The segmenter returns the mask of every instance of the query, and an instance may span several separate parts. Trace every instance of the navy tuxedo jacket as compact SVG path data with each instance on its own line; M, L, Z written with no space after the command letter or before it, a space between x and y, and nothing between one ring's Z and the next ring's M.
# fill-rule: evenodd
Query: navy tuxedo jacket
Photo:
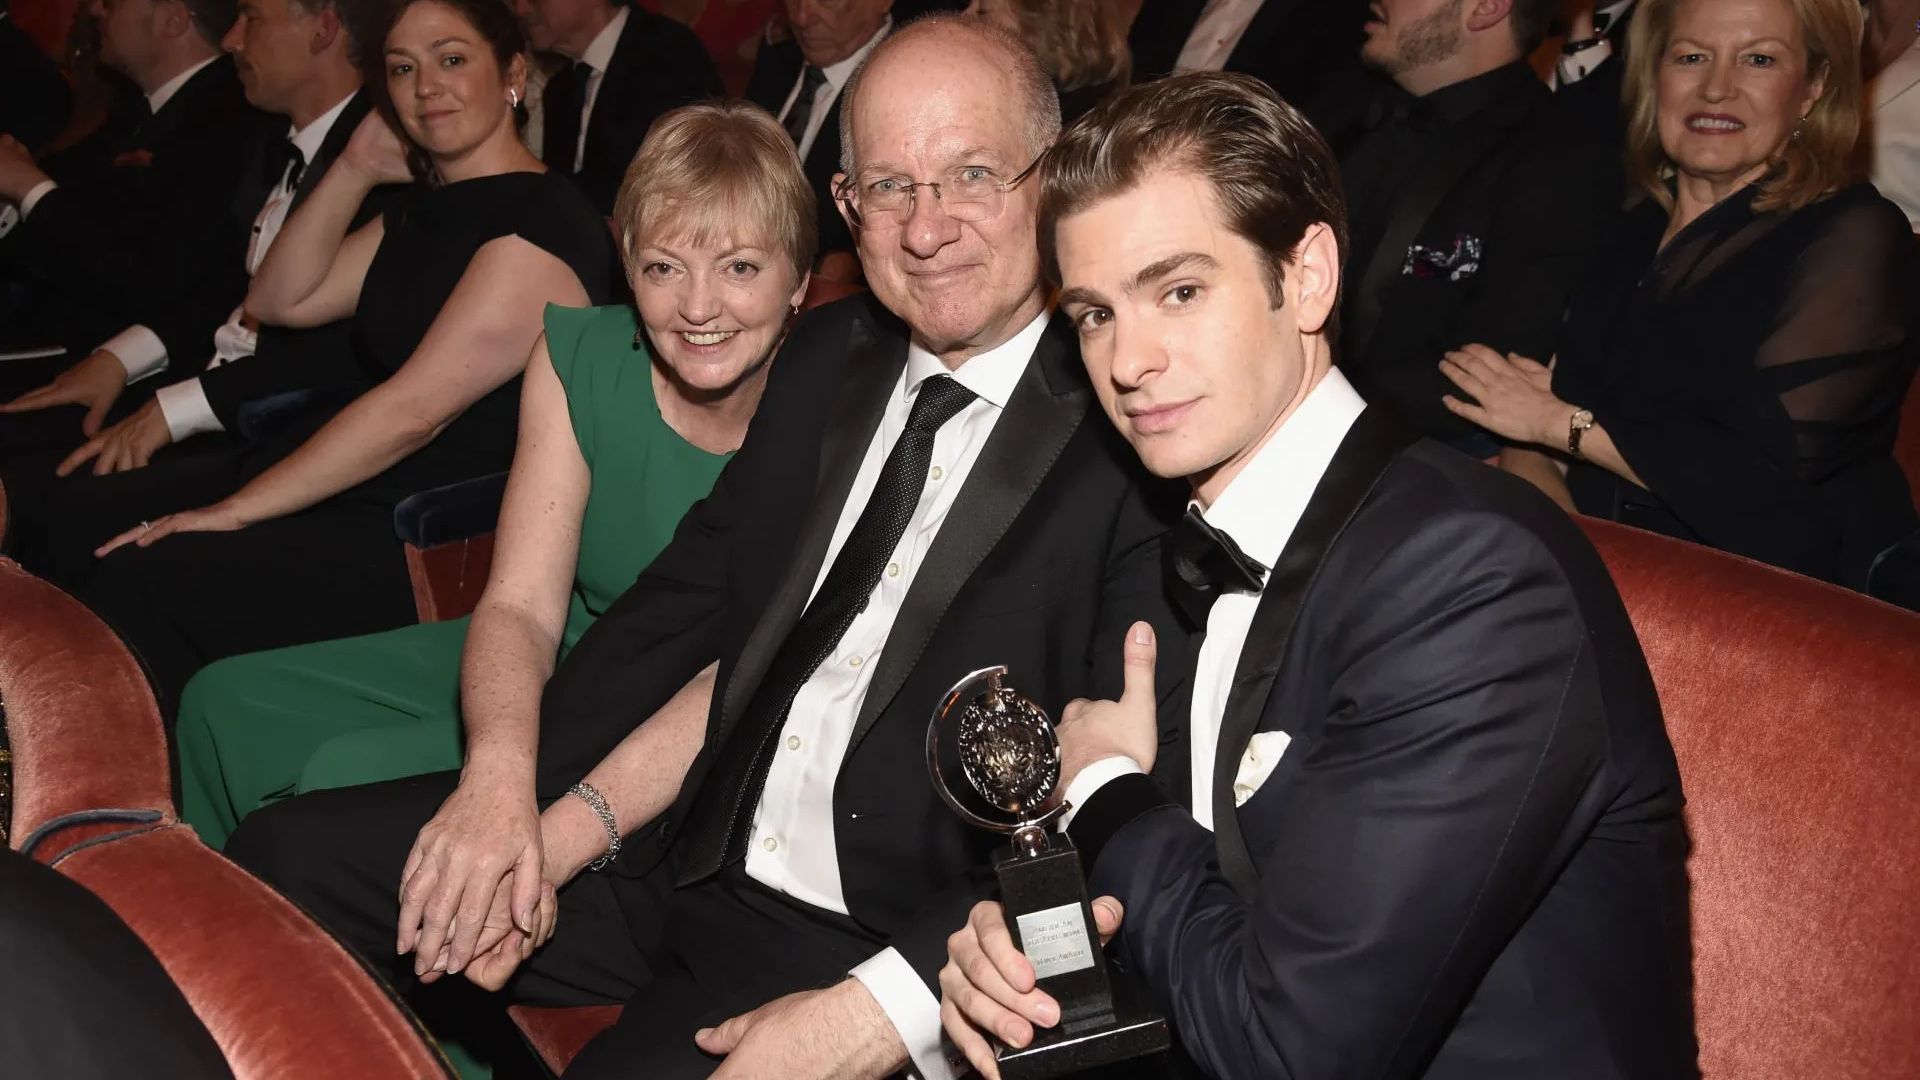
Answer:
M1213 804L1217 834L1202 828L1161 781L1133 775L1103 785L1078 812L1070 831L1090 869L1092 891L1122 900L1121 960L1143 975L1198 1071L1221 1078L1647 1079L1694 1076L1682 795L1645 659L1604 566L1569 517L1521 481L1410 435L1374 406L1356 421L1269 578L1234 677L1218 743ZM1244 805L1233 805L1232 779L1250 737L1278 730L1292 737L1278 765ZM1185 772L1188 748L1175 742L1172 762L1167 775Z

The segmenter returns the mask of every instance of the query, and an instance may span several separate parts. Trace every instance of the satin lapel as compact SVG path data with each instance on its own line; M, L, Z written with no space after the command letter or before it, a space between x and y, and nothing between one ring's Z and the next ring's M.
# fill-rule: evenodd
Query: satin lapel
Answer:
M1319 482L1303 514L1269 576L1237 664L1222 719L1215 756L1212 801L1217 850L1222 871L1243 895L1251 895L1259 878L1238 823L1233 785L1244 749L1256 733L1304 601L1338 539L1394 458L1419 437L1385 409L1370 406L1356 419ZM1305 752L1297 743L1292 753Z
M709 734L708 745L717 745L732 726L766 672L774 656L804 611L852 484L906 360L906 339L885 331L877 332L865 317L854 324L849 341L849 360L841 387L827 419L821 447L819 473L808 513L802 523L786 572L743 647L723 695L720 732Z
M1365 360L1367 348L1384 309L1386 295L1397 283L1408 251L1444 199L1509 130L1517 115L1509 109L1494 109L1487 115L1463 125L1463 130L1444 144L1444 149L1420 162L1414 182L1402 193L1392 217L1376 248L1368 255L1356 294L1355 317L1346 329L1346 341L1341 353L1357 366ZM1350 275L1362 265L1349 262Z
M966 480L911 585L893 625L856 722L848 750L850 756L911 673L955 595L1005 533L1045 477L1088 412L1092 398L1063 319L1053 319Z
M304 169L288 211L289 215L298 209L343 149L360 123L371 109L371 100L366 90L362 89L356 93L329 130L314 158Z

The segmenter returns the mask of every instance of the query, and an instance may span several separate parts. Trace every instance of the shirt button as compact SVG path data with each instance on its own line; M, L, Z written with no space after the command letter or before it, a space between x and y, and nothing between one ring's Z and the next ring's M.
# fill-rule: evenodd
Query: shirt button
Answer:
M886 572L888 577L893 578L898 577L900 570L899 563L890 563L887 568Z
M797 751L801 745L801 739L796 735L790 735L786 741L787 748L793 751Z
M859 668L863 662L862 657L856 655L850 658L848 662L850 668Z
M774 852L778 847L778 842L776 838L769 836L763 840L763 848L768 852Z
M941 467L936 465L931 468L931 478L936 481L941 479L943 476L943 471Z

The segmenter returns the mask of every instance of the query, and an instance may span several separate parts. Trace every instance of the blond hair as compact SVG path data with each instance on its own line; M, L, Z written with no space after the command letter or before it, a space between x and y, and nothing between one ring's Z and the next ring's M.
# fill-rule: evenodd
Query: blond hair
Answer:
M732 242L767 244L791 262L798 274L810 270L817 248L816 200L791 139L773 116L760 107L743 101L711 101L677 108L655 120L623 178L614 207L613 220L629 281L634 275L639 250L650 242L667 238L683 239L698 246Z
M1755 207L1760 210L1799 209L1843 187L1855 178L1855 146L1859 139L1864 96L1858 47L1862 29L1862 13L1857 0L1787 0L1805 40L1808 77L1823 79L1822 93L1778 155L1777 167L1756 185ZM1657 83L1670 36L1674 12L1681 0L1642 0L1631 24L1623 91L1627 119L1626 160L1629 177L1664 206L1673 206L1668 181L1676 169L1659 139Z

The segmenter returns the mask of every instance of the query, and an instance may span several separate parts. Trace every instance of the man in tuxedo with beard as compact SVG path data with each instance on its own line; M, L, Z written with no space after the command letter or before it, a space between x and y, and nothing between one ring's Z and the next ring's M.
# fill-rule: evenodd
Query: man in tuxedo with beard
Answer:
M1156 729L1155 659L1178 647L1139 623L1125 637L1127 689L1118 700L1071 704L1059 729L1067 832L1086 863L1102 926L1168 1017L1191 1064L1208 1077L1655 1078L1695 1076L1680 783L1645 660L1606 570L1573 521L1526 484L1407 431L1390 412L1364 402L1334 364L1345 218L1333 156L1301 115L1243 76L1191 75L1137 88L1064 136L1043 173L1041 236L1104 411L1154 474L1188 479L1193 502L1170 538L1172 586L1201 642L1191 655L1190 717L1169 746ZM987 901L952 938L942 979L945 1028L984 1074L995 1075L984 1031L1018 1046L1062 1015L1011 941L999 905Z
M1620 145L1600 141L1568 122L1555 98L1526 62L1560 7L1560 0L1372 0L1361 57L1368 69L1331 89L1307 110L1338 156L1351 227L1343 295L1342 370L1369 400L1394 406L1422 432L1482 458L1498 451L1496 440L1446 409L1441 399L1455 389L1439 370L1445 352L1476 341L1522 356L1553 356L1569 297L1606 235L1620 203Z
M873 292L808 314L785 341L746 441L667 547L558 665L536 718L485 739L506 770L469 757L485 797L458 798L452 773L300 796L257 811L231 836L226 853L297 900L409 993L452 973L525 1002L627 1004L619 1023L584 1049L568 1076L878 1078L910 1065L929 1080L949 1077L932 983L951 927L991 888L996 837L960 821L936 795L923 758L928 718L955 681L986 665L1007 664L1023 689L1047 706L1119 689L1119 656L1096 646L1141 617L1179 638L1159 575L1161 540L1179 495L1149 478L1098 413L1068 327L1051 314L1034 239L1035 193L1025 177L1060 128L1054 88L1024 44L980 19L933 15L886 39L845 88L850 174L837 187Z

